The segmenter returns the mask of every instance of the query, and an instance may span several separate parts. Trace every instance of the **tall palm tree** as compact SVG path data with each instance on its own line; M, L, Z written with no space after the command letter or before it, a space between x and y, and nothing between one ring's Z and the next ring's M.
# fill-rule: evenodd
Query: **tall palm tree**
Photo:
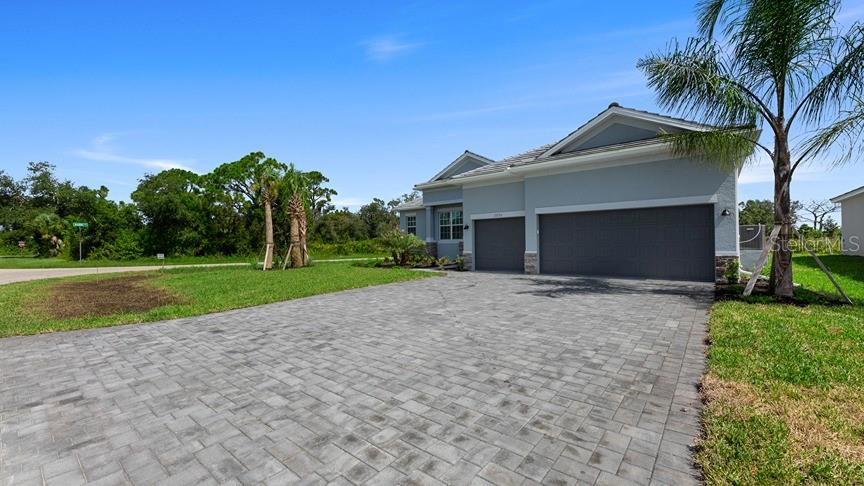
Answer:
M280 175L277 169L278 162L273 159L267 159L260 168L255 187L260 193L264 209L265 223L265 253L263 267L265 271L271 269L273 265L273 257L275 248L272 211L273 203L276 201L280 187Z
M864 127L864 26L856 22L842 32L837 21L840 0L701 0L698 4L699 35L680 44L674 40L666 52L650 55L640 60L638 66L647 75L648 84L656 91L660 106L715 127L704 132L668 135L674 152L731 168L740 168L757 149L763 151L772 159L774 176L774 220L781 228L775 248L771 272L771 287L774 295L788 298L793 296L790 238L792 219L790 186L794 173L801 165L818 159L835 164L845 163L862 150L858 139ZM761 144L756 128L765 129L774 142Z
M298 170L291 164L283 177L282 185L290 196L288 202L286 210L290 219L290 231L291 245L290 260L291 266L296 268L305 266L308 262L307 237L307 209L309 179L306 174Z

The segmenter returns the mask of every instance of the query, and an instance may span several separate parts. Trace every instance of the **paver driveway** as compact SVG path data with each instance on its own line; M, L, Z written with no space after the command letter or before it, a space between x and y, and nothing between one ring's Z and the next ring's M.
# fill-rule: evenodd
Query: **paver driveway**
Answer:
M637 281L572 279L474 273L344 292L214 315L152 324L0 340L0 483L62 484L95 483L288 483L301 480L309 483L446 484L621 483L696 483L689 447L696 433L699 402L696 386L704 366L705 321L711 297L708 285Z

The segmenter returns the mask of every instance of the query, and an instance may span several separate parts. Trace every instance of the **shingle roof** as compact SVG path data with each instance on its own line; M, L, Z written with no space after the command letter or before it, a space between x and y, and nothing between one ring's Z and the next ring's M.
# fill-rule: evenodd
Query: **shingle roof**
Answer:
M575 155L584 155L612 151L624 148L640 146L663 143L662 139L649 139L643 140L609 145L565 153L557 155L539 158L539 156L546 152L553 144L548 144L534 149L519 155L502 159L502 161L459 174L451 178L455 180L478 175L495 173L504 171L511 167L516 167L557 160L563 158L572 157ZM536 155L531 156L525 155L532 153ZM512 163L504 162L513 159Z
M419 209L423 208L423 200L421 196L412 200L403 203L399 205L395 208L396 211L400 211L414 209Z
M711 126L676 117L670 116L648 111L625 107L613 102L604 110L559 140L492 162L487 165L440 180L456 180L481 175L502 172L511 167L521 166L555 160L565 157L610 151L630 147L653 144L662 143L662 140L657 138L632 142L628 142L581 150L560 154L544 156L550 149L562 143L612 109L617 109L645 114L667 120L685 128L699 129L704 128L717 128Z

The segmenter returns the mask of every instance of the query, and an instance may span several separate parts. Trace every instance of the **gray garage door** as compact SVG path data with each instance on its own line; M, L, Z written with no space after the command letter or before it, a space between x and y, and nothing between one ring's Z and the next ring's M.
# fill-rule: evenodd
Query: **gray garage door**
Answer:
M664 279L714 281L714 238L713 207L709 205L671 207L540 215L540 273L636 277Z
M519 218L510 218L479 220L474 221L474 250L475 266L477 270L524 271L525 233L524 218Z

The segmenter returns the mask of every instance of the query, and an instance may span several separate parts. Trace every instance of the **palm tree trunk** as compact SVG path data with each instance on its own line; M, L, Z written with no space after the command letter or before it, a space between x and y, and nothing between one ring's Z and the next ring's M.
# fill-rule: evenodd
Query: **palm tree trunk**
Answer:
M291 252L290 256L291 260L291 266L295 268L303 267L302 250L300 236L300 224L299 219L296 214L291 214L291 228L290 232L291 242Z
M263 268L266 270L271 269L273 265L274 239L272 212L272 207L269 194L265 194L264 201L265 223L265 241L266 247Z
M793 298L792 253L790 243L792 230L791 226L792 222L790 189L791 169L791 157L788 145L788 133L783 136L775 136L775 159L774 163L775 179L774 212L774 224L781 227L775 245L771 271L770 288L773 295L783 298Z
M298 216L298 233L300 245L300 256L303 267L308 264L307 235L308 226L307 225L305 208Z

